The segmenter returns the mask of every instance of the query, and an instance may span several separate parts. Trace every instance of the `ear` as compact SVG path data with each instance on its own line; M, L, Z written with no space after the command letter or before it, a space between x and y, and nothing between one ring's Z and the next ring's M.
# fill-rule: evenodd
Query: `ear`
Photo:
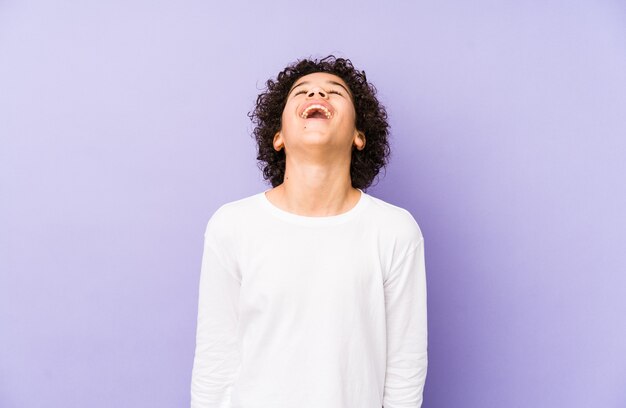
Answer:
M284 146L284 142L283 141L281 132L280 131L276 133L273 140L273 146L276 151L280 151Z
M361 131L356 130L355 135L353 142L353 145L359 150L363 150L366 144L366 139L365 134Z

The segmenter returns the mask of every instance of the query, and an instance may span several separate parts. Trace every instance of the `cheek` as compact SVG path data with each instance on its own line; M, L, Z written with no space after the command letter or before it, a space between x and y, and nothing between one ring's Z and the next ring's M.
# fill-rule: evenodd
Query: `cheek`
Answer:
M289 108L288 104L283 110L281 116L281 123L284 127L284 125L289 119L287 114L286 114Z
M291 115L287 114L287 110L285 109L282 114L281 117L281 122L284 124L288 123L292 121L292 119Z
M347 111L346 118L350 125L355 126L356 126L356 113L354 109L352 108L348 110Z
M297 104L293 101L287 101L282 111L281 117L283 120L286 119L290 118L297 107Z
M350 118L355 120L356 118L356 110L354 106L351 102L347 102L345 107L345 111Z
M297 131L299 125L297 119L291 114L289 114L287 109L285 109L281 117L281 131L284 135L292 133L293 131Z

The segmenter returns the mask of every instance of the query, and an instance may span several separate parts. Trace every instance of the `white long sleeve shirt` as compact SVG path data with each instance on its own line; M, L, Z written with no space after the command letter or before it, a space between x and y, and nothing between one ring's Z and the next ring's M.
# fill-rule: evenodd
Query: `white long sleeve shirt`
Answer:
M268 200L264 192L223 205L213 214L206 228L200 278L196 346L191 385L191 408L420 408L427 369L427 314L424 242L420 228L410 213L361 191L360 201L350 211L335 216L315 217L297 215L278 208Z

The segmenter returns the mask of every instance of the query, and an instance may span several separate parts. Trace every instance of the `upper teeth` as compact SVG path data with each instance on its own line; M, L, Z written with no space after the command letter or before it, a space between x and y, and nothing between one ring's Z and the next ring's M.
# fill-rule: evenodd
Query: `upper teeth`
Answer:
M331 119L331 114L329 110L325 107L323 105L315 104L308 107L302 112L301 117L305 119L306 119L311 111L316 110L320 110L326 115L327 119Z

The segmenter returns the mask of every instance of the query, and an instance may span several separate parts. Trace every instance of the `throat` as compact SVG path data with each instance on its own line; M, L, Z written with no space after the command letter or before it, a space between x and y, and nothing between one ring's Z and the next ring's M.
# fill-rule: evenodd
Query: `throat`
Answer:
M309 114L307 118L309 119L313 118L314 119L327 119L326 115L322 112L320 111L316 111Z

